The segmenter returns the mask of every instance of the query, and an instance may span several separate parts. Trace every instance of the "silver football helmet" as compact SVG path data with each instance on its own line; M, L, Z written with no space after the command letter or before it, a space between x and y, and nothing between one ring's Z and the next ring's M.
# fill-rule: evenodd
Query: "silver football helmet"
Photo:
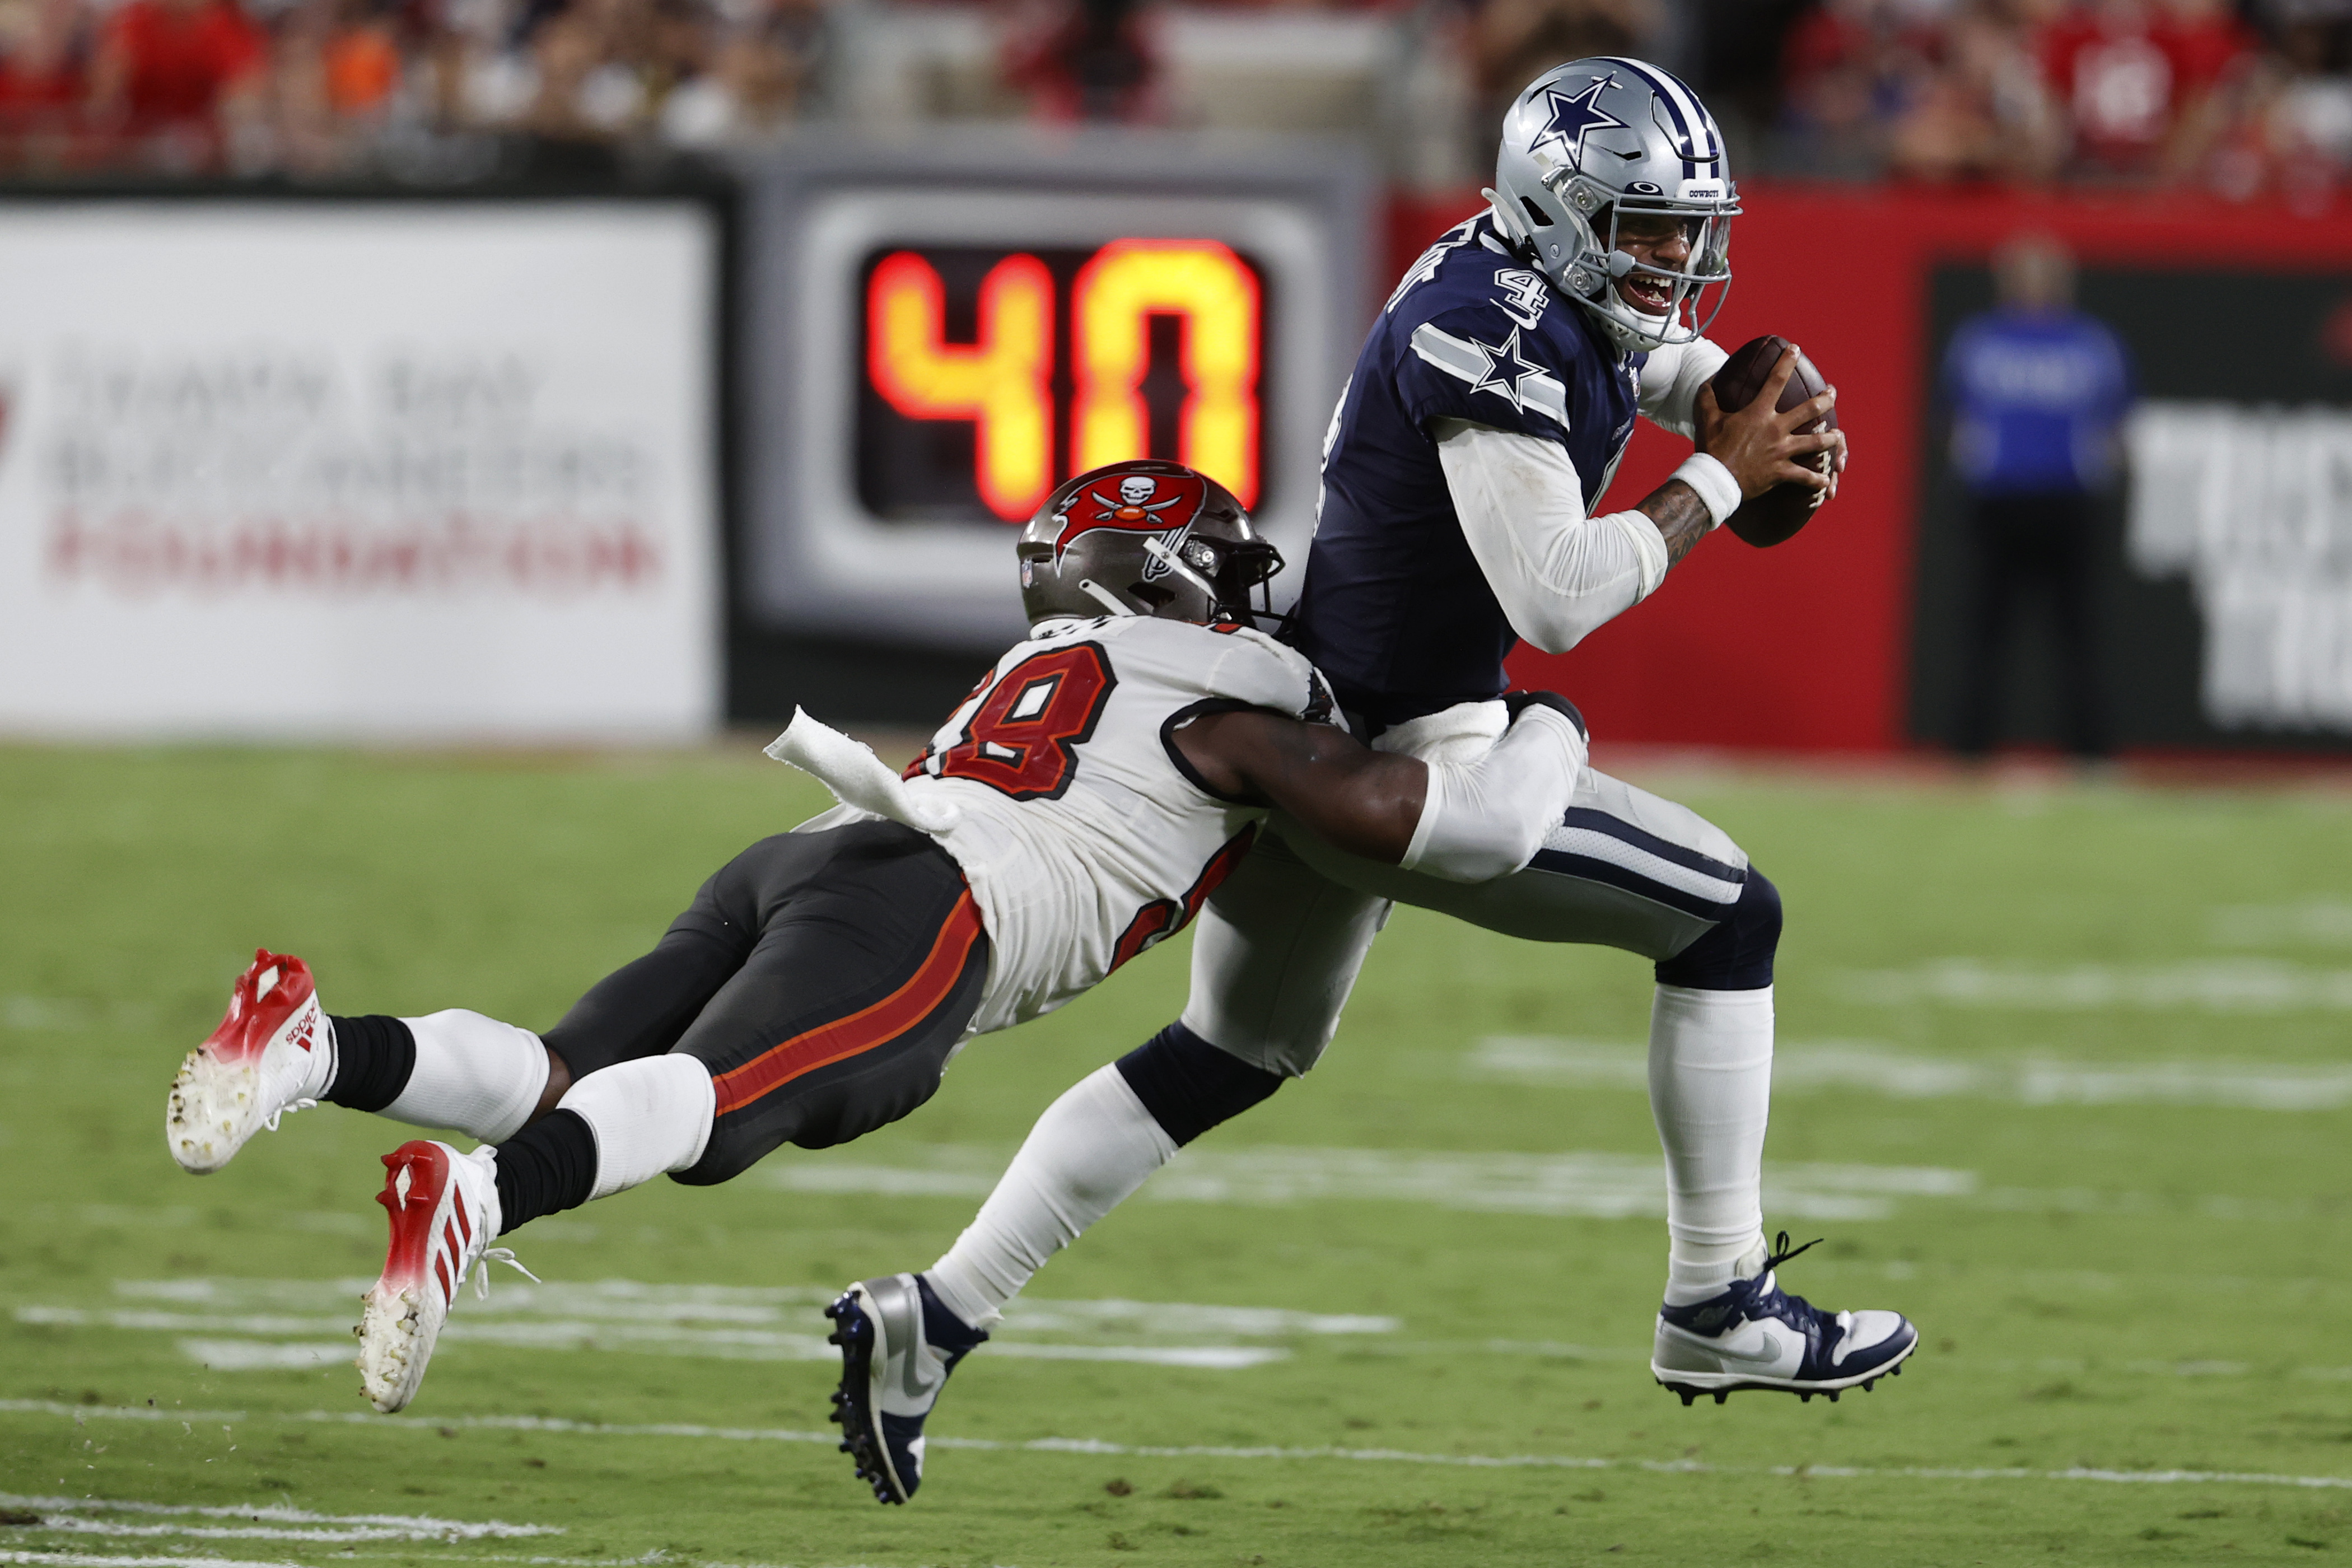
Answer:
M1624 351L1643 352L1699 338L1718 310L1731 277L1727 258L1730 219L1740 211L1721 132L1706 109L1683 82L1658 68L1628 58L1593 57L1556 67L1520 93L1505 117L1494 189L1486 193L1507 233L1534 251L1543 272ZM1690 258L1680 269L1638 262L1617 244L1619 224L1631 214L1661 214L1683 224ZM1657 281L1666 307L1662 312L1644 311L1624 298L1617 283L1634 272Z

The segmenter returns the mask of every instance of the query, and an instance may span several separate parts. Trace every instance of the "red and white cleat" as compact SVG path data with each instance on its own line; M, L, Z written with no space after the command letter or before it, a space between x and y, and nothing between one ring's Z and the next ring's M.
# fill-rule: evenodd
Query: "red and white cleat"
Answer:
M378 1199L390 1214L390 1244L383 1275L362 1300L362 1318L356 1329L363 1394L381 1413L395 1414L414 1399L457 1293L469 1271L478 1268L478 1291L488 1297L488 1260L502 1261L529 1275L509 1249L488 1246L501 1226L493 1148L486 1146L463 1155L446 1143L416 1139L382 1158L389 1177Z
M190 1173L209 1173L221 1168L265 1125L273 1131L285 1111L311 1108L332 1083L334 1058L331 1030L320 1006L310 971L303 960L262 950L236 984L226 1016L209 1037L184 1059L167 1100L167 1142L175 1160Z

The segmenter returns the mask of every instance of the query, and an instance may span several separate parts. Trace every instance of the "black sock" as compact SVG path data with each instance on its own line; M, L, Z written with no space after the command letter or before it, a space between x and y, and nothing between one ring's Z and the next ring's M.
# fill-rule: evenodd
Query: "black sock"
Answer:
M1133 1092L1174 1142L1181 1146L1274 1094L1285 1079L1221 1050L1179 1022L1168 1026L1143 1046L1117 1059L1115 1065Z
M379 1111L398 1098L414 1070L416 1051L414 1037L406 1024L397 1017L376 1016L343 1017L330 1016L329 1022L334 1033L337 1059L335 1079L321 1098L328 1102L363 1111Z
M537 1217L581 1206L593 1194L597 1171L597 1152L593 1129L577 1112L558 1109L497 1146L496 1169L503 1235Z
M989 1335L965 1322L940 1300L925 1275L918 1274L916 1278L923 1318L924 1336L932 1346L953 1355L969 1350L988 1340Z

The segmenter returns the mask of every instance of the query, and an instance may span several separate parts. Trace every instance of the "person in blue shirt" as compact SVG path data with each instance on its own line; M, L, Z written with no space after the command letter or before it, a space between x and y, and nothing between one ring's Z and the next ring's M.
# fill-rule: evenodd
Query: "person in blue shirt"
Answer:
M2066 744L2079 756L2096 759L2107 747L2096 662L2095 591L2102 502L2122 479L2120 430L2132 399L2128 359L2112 330L2073 306L2073 267L2068 254L2053 237L2029 234L2013 238L1995 258L1999 304L1962 323L1950 341L1943 369L1944 396L1951 416L1951 466L1963 490L1978 567L1967 622L1958 747L1965 755L1982 756L1995 741L2001 660L2022 608L2034 597L2046 597L2060 658Z

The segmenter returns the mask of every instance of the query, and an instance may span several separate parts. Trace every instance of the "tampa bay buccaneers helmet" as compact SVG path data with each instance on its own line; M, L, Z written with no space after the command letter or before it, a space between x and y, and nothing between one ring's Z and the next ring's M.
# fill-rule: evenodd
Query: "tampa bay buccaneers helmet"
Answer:
M1247 512L1226 489L1196 471L1174 462L1139 458L1096 468L1059 486L1024 526L1016 547L1024 607L1032 625L1052 617L1130 616L1251 626L1274 619L1268 584L1285 564L1277 550L1256 534Z

